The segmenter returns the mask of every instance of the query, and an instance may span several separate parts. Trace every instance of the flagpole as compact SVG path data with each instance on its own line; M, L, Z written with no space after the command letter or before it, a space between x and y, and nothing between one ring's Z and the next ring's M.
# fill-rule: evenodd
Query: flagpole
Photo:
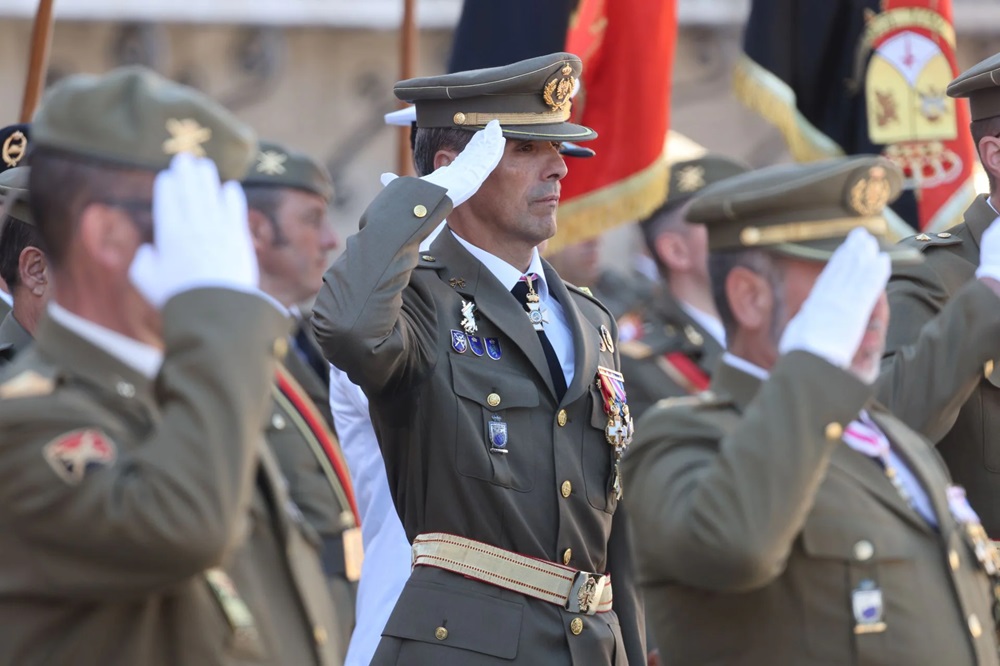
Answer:
M38 103L45 85L53 26L53 6L54 0L39 0L34 20L30 46L29 64L22 101L20 117L20 122L29 122Z
M413 66L416 56L418 36L415 18L416 0L403 0L403 14L400 38L400 80L413 78ZM397 170L398 175L413 175L412 156L410 145L410 137L411 127L400 127L398 139Z

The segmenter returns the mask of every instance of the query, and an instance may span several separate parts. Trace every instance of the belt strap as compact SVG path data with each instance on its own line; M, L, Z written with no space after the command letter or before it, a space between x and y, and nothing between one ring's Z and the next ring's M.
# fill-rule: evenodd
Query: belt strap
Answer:
M412 546L412 566L433 566L505 589L561 606L571 612L590 615L611 610L613 597L610 576L580 571L544 560L526 556L462 537L443 533L427 533L416 536Z

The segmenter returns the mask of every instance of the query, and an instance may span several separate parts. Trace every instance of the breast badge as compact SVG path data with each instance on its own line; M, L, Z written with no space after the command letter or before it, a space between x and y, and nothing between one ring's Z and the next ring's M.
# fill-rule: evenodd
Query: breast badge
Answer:
M466 333L471 335L478 331L478 327L475 320L474 311L476 307L475 302L462 300L461 313L463 317L460 323L461 326Z
M485 351L485 346L482 338L476 335L469 335L468 338L469 347L474 354L480 357L484 355Z
M873 580L863 580L856 589L852 590L852 608L855 620L854 633L861 634L880 633L886 631L886 625L883 619L883 599L881 590Z
M468 349L468 341L465 333L455 329L451 329L451 345L455 352L462 354Z
M634 426L627 403L623 374L610 368L598 366L597 381L603 398L604 410L608 417L608 421L605 431L607 440L614 450L614 468L612 486L617 499L621 499L622 493L620 466L621 459L632 439L634 431Z
M502 355L499 340L496 338L491 338L487 337L485 340L486 355L493 360L500 360Z
M493 414L489 423L489 437L490 453L507 454L508 431L506 422L497 414Z

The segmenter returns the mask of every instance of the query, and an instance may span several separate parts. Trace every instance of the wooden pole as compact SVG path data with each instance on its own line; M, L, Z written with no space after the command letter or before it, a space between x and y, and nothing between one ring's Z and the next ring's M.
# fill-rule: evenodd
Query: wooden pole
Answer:
M403 14L400 38L400 80L411 78L414 76L413 70L416 57L418 36L415 16L416 0L403 0ZM396 174L402 175L413 175L412 154L410 147L410 127L403 127L399 130Z
M53 27L53 8L54 0L39 0L33 25L30 48L29 64L22 102L20 117L20 122L29 122L40 99L45 86Z

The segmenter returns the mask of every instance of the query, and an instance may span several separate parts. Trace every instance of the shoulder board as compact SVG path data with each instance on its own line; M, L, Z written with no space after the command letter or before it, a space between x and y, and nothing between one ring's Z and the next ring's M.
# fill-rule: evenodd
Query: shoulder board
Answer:
M653 355L653 349L647 344L639 340L635 340L621 341L620 339L618 346L620 353L633 359L640 360L648 358Z
M25 398L51 394L55 387L55 379L43 375L34 370L25 370L0 385L0 399Z
M922 233L902 241L906 245L916 248L922 251L932 247L938 247L960 245L964 240L960 237L949 232L932 233Z
M732 401L721 397L710 390L705 390L694 395L673 397L664 399L658 401L655 406L662 409L670 409L680 407L700 408L720 406L728 404Z
M586 287L579 287L568 282L562 281L569 291L583 296L591 301L601 307L601 309L607 311L607 307L597 298L595 297L590 289Z
M421 252L419 256L419 260L416 268L425 268L434 269L438 268L437 259L433 255L426 252Z

